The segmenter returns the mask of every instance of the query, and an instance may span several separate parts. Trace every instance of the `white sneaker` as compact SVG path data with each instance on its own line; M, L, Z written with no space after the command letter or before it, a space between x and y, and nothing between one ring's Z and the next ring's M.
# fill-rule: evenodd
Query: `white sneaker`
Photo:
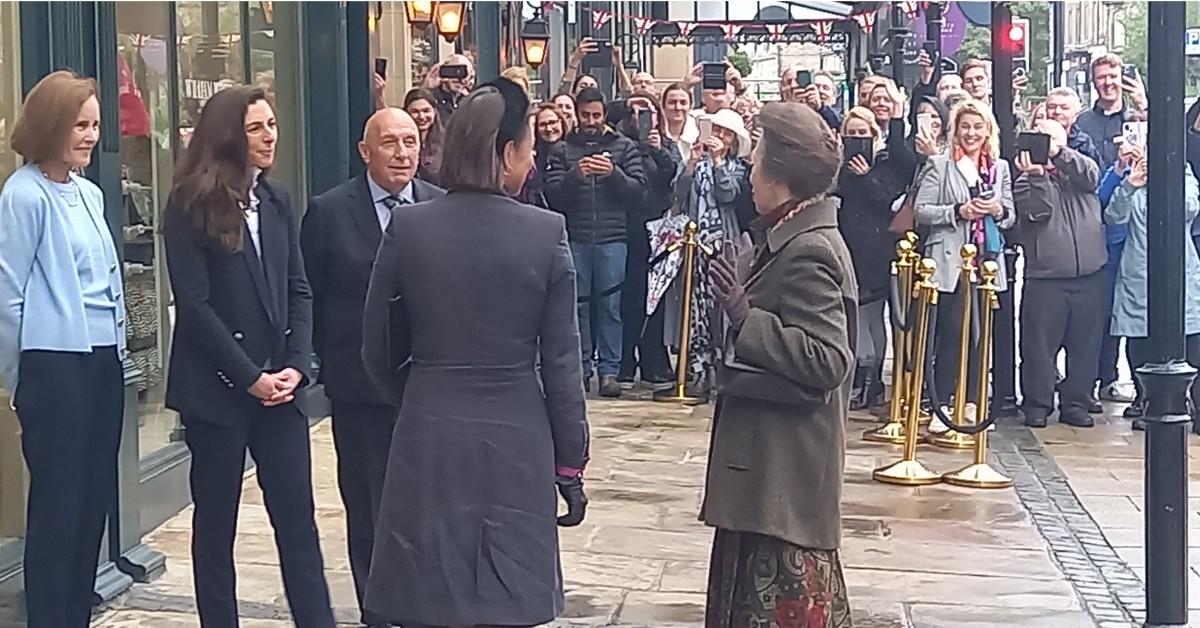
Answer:
M976 403L968 402L965 407L964 414L964 423L970 425L974 425L978 423L978 408ZM995 431L995 422L989 426L987 431Z
M944 422L943 422L938 413L933 413L931 421L927 429L928 433L933 434L941 434L949 431L950 427ZM941 412L947 416L952 416L952 411L947 407L943 405L941 408Z

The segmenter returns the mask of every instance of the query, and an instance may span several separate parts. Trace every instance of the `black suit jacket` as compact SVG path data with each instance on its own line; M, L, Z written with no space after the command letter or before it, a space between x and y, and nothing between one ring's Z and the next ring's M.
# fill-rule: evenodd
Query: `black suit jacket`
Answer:
M237 425L253 416L262 404L247 391L263 372L294 368L309 378L312 323L312 296L306 277L299 244L299 231L286 192L264 180L257 187L261 260L246 228L243 250L231 253L207 237L178 206L169 205L164 213L163 235L176 311L165 404L188 420L200 420L225 425Z
M326 396L333 400L361 403L388 403L387 399L377 391L367 375L362 362L363 310L371 272L382 235L370 189L364 173L312 199L302 223L301 236L302 248L314 297L314 347L321 362L319 379L324 384ZM446 195L442 189L415 178L413 184L414 202L428 201Z

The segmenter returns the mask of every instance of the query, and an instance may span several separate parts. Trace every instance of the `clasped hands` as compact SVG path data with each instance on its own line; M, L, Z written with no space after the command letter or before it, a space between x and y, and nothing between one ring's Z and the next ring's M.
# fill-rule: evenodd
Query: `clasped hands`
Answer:
M294 400L295 392L303 378L302 374L294 368L289 367L274 373L262 373L252 386L248 389L249 393L260 400L263 406L272 407L288 403Z

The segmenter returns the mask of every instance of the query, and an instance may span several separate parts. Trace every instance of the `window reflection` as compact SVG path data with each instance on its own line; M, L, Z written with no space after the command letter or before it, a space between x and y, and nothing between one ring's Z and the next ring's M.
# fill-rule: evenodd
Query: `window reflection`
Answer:
M166 368L171 327L170 296L160 235L155 232L170 188L172 165L171 89L168 48L171 13L169 3L119 3L117 7L117 76L118 80L124 253L129 357L138 370L134 385L138 400L140 454L150 454L179 439L177 416L163 407Z
M20 445L20 430L15 413L11 411L8 394L0 383L0 574L13 565L19 564L25 527L25 498L27 482ZM9 136L21 103L18 11L16 3L0 2L0 185L22 162L9 145ZM1 608L8 600L0 600Z
M177 8L180 94L179 129L181 147L186 146L203 105L213 94L230 86L246 82L241 25L243 4L236 2L175 2Z

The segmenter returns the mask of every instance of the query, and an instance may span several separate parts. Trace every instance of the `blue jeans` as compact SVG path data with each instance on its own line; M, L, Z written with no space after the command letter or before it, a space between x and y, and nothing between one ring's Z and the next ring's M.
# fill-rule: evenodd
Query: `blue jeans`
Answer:
M624 282L627 248L624 242L605 244L588 244L571 242L571 248L577 275L577 290L580 301L578 308L578 319L580 332L583 373L586 378L592 374L593 353L598 354L596 370L601 377L618 375L622 348L621 292L619 286ZM598 296L606 292L613 292L605 296Z

